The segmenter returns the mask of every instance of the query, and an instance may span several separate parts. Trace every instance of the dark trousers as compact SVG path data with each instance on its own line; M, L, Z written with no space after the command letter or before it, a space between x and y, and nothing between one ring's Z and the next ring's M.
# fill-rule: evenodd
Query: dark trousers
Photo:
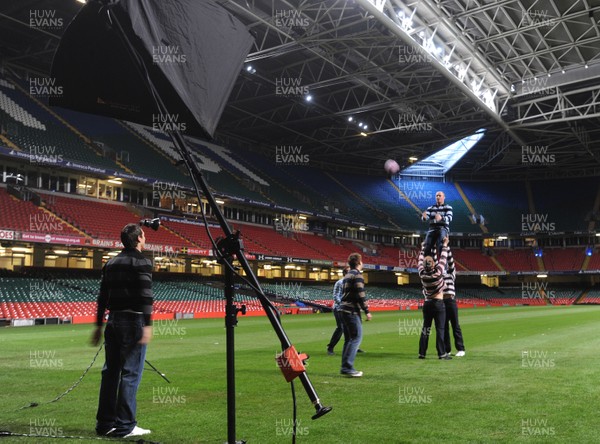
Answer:
M444 238L448 236L448 229L445 227L436 227L434 228L430 228L427 233L424 242L424 256L434 256L432 249L434 244L436 245L436 254L439 259L442 249L442 243Z
M449 327L451 324L454 338L454 341L457 351L463 351L465 350L462 333L459 323L458 316L458 308L455 299L451 298L445 298L444 302L446 313L445 331L444 335L445 351L450 354L451 350L451 345Z
M431 331L432 321L435 321L436 335L436 349L439 357L440 357L446 354L444 343L444 336L445 318L446 314L444 302L440 299L428 299L424 302L423 309L423 324L419 346L419 355L426 356L428 346L429 338Z
M341 311L342 318L344 339L344 344L342 354L342 358L341 373L350 373L355 371L354 364L357 352L362 340L362 321L359 313L349 313Z
M113 428L117 429L110 435L117 437L130 433L137 424L136 417L136 397L139 384L141 380L145 360L146 346L138 343L142 336L143 328L143 315L139 314L123 312L115 312L110 314L105 331L105 363L103 367L97 415L96 432L104 434Z
M327 348L329 351L333 351L335 347L341 338L343 334L342 316L340 311L334 309L333 312L335 318L336 324L336 328L333 333Z

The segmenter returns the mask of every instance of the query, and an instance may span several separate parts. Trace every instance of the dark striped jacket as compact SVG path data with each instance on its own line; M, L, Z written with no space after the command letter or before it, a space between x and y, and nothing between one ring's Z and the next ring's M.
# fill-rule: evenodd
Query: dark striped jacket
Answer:
M153 301L152 284L152 262L141 254L136 248L125 248L116 256L107 262L103 268L99 295L97 301L97 308L96 325L102 325L103 320L106 309L113 311L129 310L143 313L145 325L152 325L151 317Z
M362 274L363 273L356 269L351 269L346 275L343 280L343 289L341 302L339 307L340 311L351 313L360 313L361 308L367 315L370 311L366 302L367 300L364 287L364 279Z
M444 276L446 265L448 251L448 247L444 246L442 249L441 257L434 268L428 271L425 268L423 264L424 260L424 250L422 249L419 256L418 267L418 273L423 286L423 294L426 298L430 298L434 296L445 288L445 283Z
M446 268L444 275L444 279L446 287L443 291L444 296L449 295L453 298L455 297L455 288L456 270L452 252L449 248L448 250Z
M424 221L429 221L430 228L443 227L448 229L453 217L453 208L449 205L446 204L442 205L433 205L427 208L426 212L426 216L421 218ZM436 214L440 214L442 216L442 220L438 222L434 220Z

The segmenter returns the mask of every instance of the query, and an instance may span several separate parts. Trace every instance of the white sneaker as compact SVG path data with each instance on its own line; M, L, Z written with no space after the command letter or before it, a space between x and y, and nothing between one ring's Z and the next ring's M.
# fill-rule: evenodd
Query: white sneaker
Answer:
M139 436L149 434L151 433L151 430L141 428L137 426L135 426L133 430L128 434L123 437L126 438L127 438L135 436Z
M461 351L463 350L459 351L454 355L457 357L461 357L465 356L466 352L465 354L465 351Z

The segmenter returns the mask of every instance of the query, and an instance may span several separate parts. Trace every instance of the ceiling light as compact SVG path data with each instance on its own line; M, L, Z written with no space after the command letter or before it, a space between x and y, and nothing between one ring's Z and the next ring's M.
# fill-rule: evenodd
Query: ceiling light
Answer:
M69 253L69 251L67 250L54 250L54 253L58 255L68 255Z
M352 122L353 121L353 117L351 116L349 116L348 119L349 122Z
M54 260L58 258L58 255L46 255L45 258L50 260Z
M222 204L221 205L225 203L223 200L217 199L214 201L218 204Z
M361 132L360 135L364 137L367 137L367 133L363 132Z
M11 248L13 252L25 252L29 253L33 250L23 247L14 247L12 248Z
M306 216L302 215L301 216L300 214L299 219L304 220L308 219L307 218Z
M361 231L365 231L367 229L364 227L359 227L360 232Z
M415 162L419 159L418 158L414 156L410 156L412 157L409 157L409 161L414 162Z
M311 102L313 98L312 95L309 94L305 96L305 99L307 102Z
M119 179L110 179L106 181L109 183L120 185L122 184L122 181Z
M539 274L538 273L537 278L547 278L547 274Z

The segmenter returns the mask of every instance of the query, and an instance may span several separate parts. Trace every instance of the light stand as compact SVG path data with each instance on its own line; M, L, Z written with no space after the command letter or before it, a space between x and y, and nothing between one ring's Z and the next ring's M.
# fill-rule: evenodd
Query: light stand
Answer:
M202 194L208 202L225 236L218 244L218 253L226 270L225 279L225 295L227 299L227 305L225 318L227 331L227 369L228 429L228 443L232 444L236 442L235 433L235 392L234 361L234 328L237 323L237 316L238 310L244 312L244 306L240 309L233 304L233 270L231 262L234 256L239 262L256 294L281 344L283 350L289 349L292 345L282 326L276 309L265 295L256 276L251 268L243 251L243 246L239 238L239 231L234 235L214 198L200 170L193 159L180 132L171 129L168 133L188 170L195 189L197 198L201 202ZM143 59L128 38L117 16L108 6L106 10L109 25L113 25L120 39L134 61L144 83L155 100L158 112L162 115L168 115L168 110L153 83ZM316 411L311 419L316 419L329 412L332 408L323 406L307 374L304 370L298 376L304 388Z

